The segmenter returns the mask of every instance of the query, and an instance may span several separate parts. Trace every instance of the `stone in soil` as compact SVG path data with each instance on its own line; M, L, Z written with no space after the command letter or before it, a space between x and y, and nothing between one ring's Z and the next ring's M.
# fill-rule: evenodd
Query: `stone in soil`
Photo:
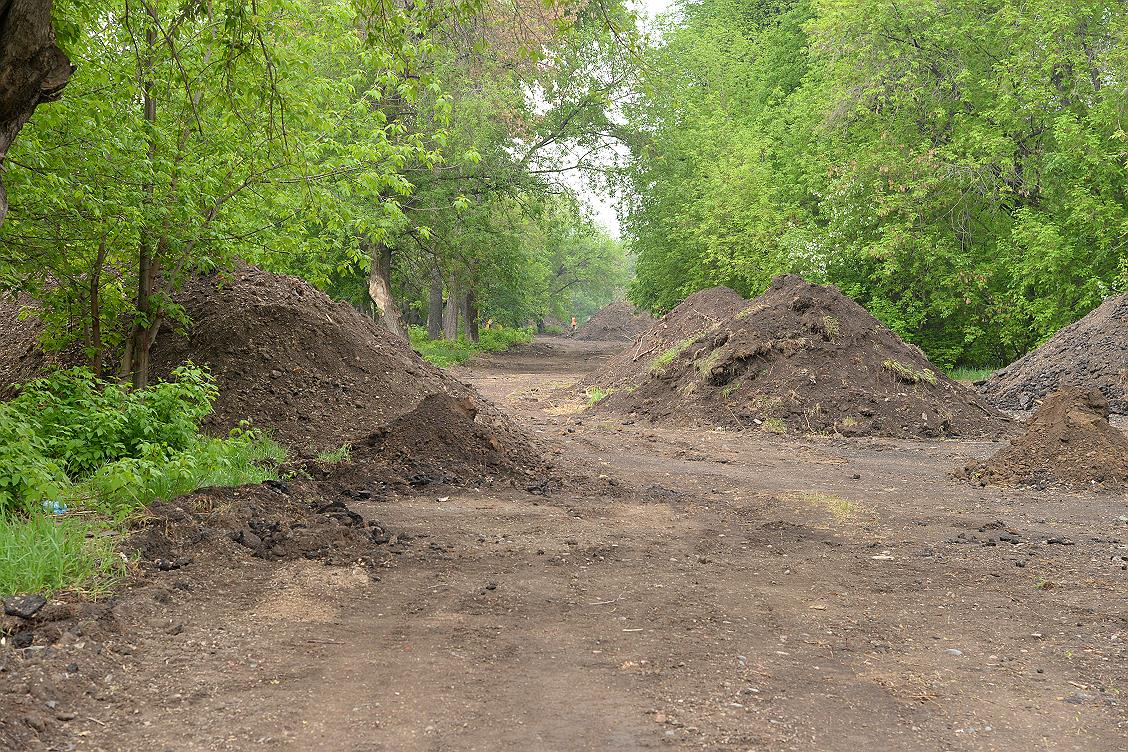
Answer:
M6 615L18 617L24 619L31 619L47 604L47 600L43 596L35 594L27 594L25 595L17 595L6 598L3 602L4 612Z

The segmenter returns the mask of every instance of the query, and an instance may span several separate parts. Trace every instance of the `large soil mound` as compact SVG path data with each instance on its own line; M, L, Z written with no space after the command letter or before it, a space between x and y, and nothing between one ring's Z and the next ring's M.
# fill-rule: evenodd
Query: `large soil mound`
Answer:
M577 330L576 337L583 340L619 341L630 342L642 332L654 324L655 320L650 314L636 310L631 304L625 301L617 301L606 306L596 313Z
M1028 410L1036 407L1036 401L1064 385L1099 389L1108 398L1111 412L1128 415L1128 293L1104 301L1101 305L1079 321L1061 330L1045 344L1010 365L990 375L983 386L983 392L991 403L1003 409Z
M602 369L584 379L583 384L587 386L619 390L637 385L648 377L654 360L687 340L694 339L707 330L718 325L748 305L748 301L728 287L719 286L694 293L636 337L631 345L610 359Z
M1028 422L1025 433L985 461L968 465L961 473L982 484L1060 486L1082 491L1123 491L1128 488L1128 437L1109 423L1109 402L1100 390L1065 386L1045 399Z
M614 392L607 403L616 408L645 415L655 421L670 420L712 425L757 426L774 432L832 433L859 435L914 436L980 435L997 433L1006 419L972 392L941 374L916 347L909 345L835 287L813 285L794 275L777 277L765 293L723 323L690 342L674 355L659 360L649 377L633 391Z
M429 396L441 395L473 405L483 430L489 430L501 449L525 456L532 452L523 433L471 389L425 361L404 343L347 304L334 301L302 280L242 265L229 275L193 278L176 296L193 324L186 335L163 334L153 348L154 373L161 376L185 360L207 365L217 380L220 394L207 427L222 432L244 420L272 430L280 441L300 451L329 449L346 442L355 443L413 413ZM454 426L427 426L424 430L450 430L454 441L463 437Z
M190 279L173 298L184 307L192 325L185 334L164 329L152 347L153 376L164 377L186 359L208 367L217 380L220 395L204 428L221 435L244 420L270 431L281 442L305 456L348 443L360 445L375 433L395 425L397 437L444 432L446 442L466 448L466 452L452 454L447 447L418 445L418 461L427 465L431 476L470 482L498 471L541 467L541 456L522 431L475 391L430 364L374 322L345 303L335 302L302 280L242 264L231 273ZM36 342L41 328L38 320L17 321L18 308L30 302L7 300L0 309L0 388L41 375L52 366L81 363L80 352L48 357ZM503 459L472 452L485 438L494 445ZM449 420L441 420L442 407L457 403L470 406L457 412L445 411ZM472 466L480 471L469 475L465 471ZM449 400L427 402L438 395Z

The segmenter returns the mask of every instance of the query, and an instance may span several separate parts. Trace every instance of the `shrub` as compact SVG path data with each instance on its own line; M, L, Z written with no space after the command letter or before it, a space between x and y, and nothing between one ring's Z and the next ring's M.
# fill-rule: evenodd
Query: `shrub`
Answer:
M262 465L264 461L280 462L285 453L280 446L247 427L235 430L227 440L217 440L200 435L198 424L209 413L217 392L214 381L207 372L190 364L175 369L171 381L157 383L144 390L130 391L115 383L98 381L87 369L69 369L25 384L16 398L0 406L0 513L24 511L38 507L43 502L76 502L120 516L156 498L167 498L203 485L258 481L274 471Z

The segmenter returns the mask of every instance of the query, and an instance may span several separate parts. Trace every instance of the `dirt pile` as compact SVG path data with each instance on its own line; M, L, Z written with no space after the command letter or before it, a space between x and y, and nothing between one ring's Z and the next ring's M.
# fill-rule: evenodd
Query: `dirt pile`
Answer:
M1113 413L1128 414L1128 293L1107 300L1079 321L1062 329L1046 343L1010 365L991 374L982 386L982 391L991 403L1003 409L1028 410L1036 408L1036 401L1064 385L1098 389L1106 395Z
M828 433L917 437L997 434L1007 419L984 403L979 396L941 374L916 347L908 344L835 287L813 285L794 275L777 277L765 293L723 323L656 361L650 375L633 391L614 392L606 403L619 410L638 413L656 421L673 420L695 424L754 427L775 432Z
M389 490L408 492L430 486L477 486L509 481L537 495L561 488L562 480L540 457L539 452L496 414L483 414L480 403L466 396L456 398L444 393L426 396L418 407L368 435L352 448L348 462L326 467L305 468L309 473L336 483L342 495L355 497L360 492L379 493ZM373 479L378 479L378 488L373 489Z
M152 348L154 374L162 377L186 359L208 367L217 380L220 394L206 427L221 433L245 420L272 430L280 441L298 449L322 450L355 440L413 410L425 396L438 393L466 396L469 390L422 359L370 319L346 304L334 301L302 280L242 265L228 275L193 278L174 296L192 322L186 336L164 331Z
M38 345L43 326L35 315L21 316L25 309L32 313L38 308L36 301L28 296L0 294L0 400L12 397L11 386L36 378L56 367L67 367L84 362L80 346L74 346L60 353L47 353Z
M1024 434L983 462L969 464L959 474L983 485L1026 485L1038 487L1060 486L1080 491L1123 491L1128 489L1128 436L1109 423L1109 401L1100 390L1066 386L1047 397L1032 415Z
M634 386L649 377L653 361L685 341L694 339L707 330L726 320L748 305L748 301L729 288L720 286L695 292L636 337L631 345L610 359L604 367L581 382L583 386L620 390Z
M442 441L416 442L417 462L432 468L447 468L438 476L473 483L502 471L525 477L524 469L537 473L544 466L540 452L512 422L473 390L417 355L414 351L346 303L335 302L302 280L241 265L228 274L191 278L174 296L192 322L186 334L164 328L152 349L153 375L161 379L186 360L207 366L218 382L219 396L203 428L220 435L246 420L269 431L278 440L304 457L348 443L360 445L375 433L396 425L395 436L442 435ZM80 353L45 356L36 343L41 328L38 320L17 321L18 303L10 300L0 310L4 344L0 348L0 375L3 386L40 375L54 365L81 363ZM445 416L422 405L445 405L457 402L470 405L471 420L447 410ZM504 459L457 452L477 446L487 437ZM427 402L431 397L447 397L447 402ZM384 465L406 468L406 461Z
M628 342L633 341L637 336L655 323L655 318L648 313L636 310L631 304L625 301L617 301L606 306L596 313L577 330L576 337L583 340L619 341Z

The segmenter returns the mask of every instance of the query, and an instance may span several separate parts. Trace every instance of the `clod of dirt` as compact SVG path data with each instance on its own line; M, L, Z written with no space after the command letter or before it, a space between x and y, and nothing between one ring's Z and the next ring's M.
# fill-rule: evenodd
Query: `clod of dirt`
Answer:
M617 391L605 402L617 410L642 414L654 421L760 428L771 432L830 433L916 437L998 434L1007 420L974 393L940 373L917 347L908 344L835 287L814 285L792 274L776 278L768 290L727 320L655 361L650 374L633 392Z
M618 341L629 342L655 323L655 318L648 313L636 310L631 304L625 301L617 301L606 306L596 313L577 330L576 339L587 340Z
M959 474L983 485L1026 485L1040 487L1057 486L1086 491L1122 491L1128 488L1128 437L1109 423L1109 402L1100 390L1066 386L1047 397L1032 415L1024 434L986 460L967 465Z
M1113 413L1128 414L1128 293L1104 300L1101 305L1077 322L1062 329L1045 344L1013 363L991 374L981 388L988 401L1002 409L1029 410L1035 407L1037 401L1065 384L1098 389L1106 395Z
M685 341L695 339L704 332L718 325L748 305L748 301L729 288L720 286L695 292L638 336L631 345L610 359L604 367L581 382L583 386L612 390L628 389L645 380L649 375L653 361Z

